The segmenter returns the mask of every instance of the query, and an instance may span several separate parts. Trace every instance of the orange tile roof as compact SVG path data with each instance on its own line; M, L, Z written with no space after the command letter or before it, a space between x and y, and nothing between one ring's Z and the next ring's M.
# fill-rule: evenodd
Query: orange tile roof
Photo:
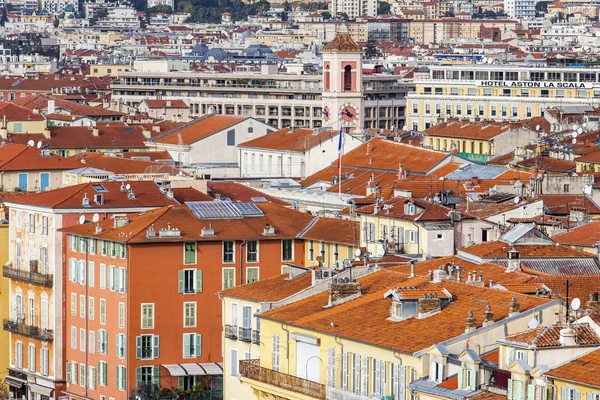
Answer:
M116 174L162 174L177 175L182 171L177 168L165 163L139 160L110 156L102 156L85 161L85 165L90 167L104 170L112 172Z
M489 361L493 363L498 364L499 362L499 349L496 349L492 351L482 355L481 356L482 359Z
M490 140L510 130L508 124L505 124L492 122L484 124L482 123L463 123L456 121L451 121L438 124L424 131L422 135L431 136L448 137L485 140Z
M169 242L173 241L177 242L186 240L203 241L250 239L267 240L294 239L310 222L314 217L304 213L270 203L253 203L264 212L264 216L226 219L214 219L202 220L197 218L186 205L165 207L139 214L130 218L130 222L122 228L114 228L112 221L101 221L102 232L98 234L95 233L96 224L90 223L64 228L62 231L79 235L130 243ZM173 238L158 238L158 232L162 229L167 229L168 226L179 229L182 236ZM202 230L210 226L214 231L214 236L201 237ZM264 229L267 224L276 230L274 235L264 236ZM151 224L157 233L157 238L147 238L147 232Z
M265 279L253 283L233 287L220 293L222 294L231 297L259 302L276 302L287 298L311 286L312 282L312 273L309 271L289 280L289 274L285 274Z
M506 242L498 241L492 241L461 248L458 250L470 254L481 257L483 259L506 259L508 251L513 247L519 251L521 258L557 258L580 257L588 258L595 257L591 254L582 250L578 250L567 246L559 245L516 245L512 246Z
M175 198L180 204L184 204L185 202L192 201L211 201L214 199L203 192L191 187L186 188L173 188L172 190Z
M228 181L210 181L207 183L209 195L214 198L218 193L223 198L228 198L233 201L246 202L251 202L253 198L263 197L268 201L275 204L283 206L291 206L288 202L284 201L273 196L268 195L247 185L241 183Z
M187 109L188 105L182 100L156 100L147 99L143 100L150 109L161 108L172 108Z
M414 199L403 197L394 197L378 205L379 211L374 213L375 204L365 206L357 209L355 213L362 214L377 215L391 218L395 218L416 221L450 221L448 214L450 209L435 203L423 200ZM405 204L412 203L417 207L415 214L405 214Z
M135 195L135 199L129 199L126 191L121 191L122 182L98 182L81 184L33 194L9 200L13 203L58 209L83 209L82 201L86 193L89 200L90 206L85 208L91 212L96 209L121 208L158 207L177 204L177 202L167 198L164 194L160 192L159 188L154 182L146 181L138 181L124 182L124 184L129 183L133 189ZM103 193L104 200L103 204L99 205L94 202L94 194ZM93 186L101 186L107 191L98 191Z
M122 116L126 114L120 112L102 108L103 107L93 107L64 99L64 98L46 94L38 94L40 95L21 97L13 100L13 103L32 110L35 109L42 110L47 108L49 100L54 100L56 108L67 110L73 115L94 117L101 116Z
M44 117L40 113L35 113L31 110L13 103L0 103L0 120L6 119L8 121L43 121Z
M477 327L481 327L483 321L480 317L486 309L486 305L491 304L496 320L507 318L512 295L517 296L522 311L528 310L545 303L550 300L531 296L517 295L503 291L448 281L437 283L424 282L422 278L407 279L405 274L384 269L358 279L361 284L362 295L358 298L333 307L324 308L328 303L329 294L324 292L262 314L262 318L333 335L407 353L412 353L457 336L464 334L467 314L471 310L477 317ZM438 313L423 319L413 318L397 322L388 320L390 313L390 300L383 297L387 290L400 286L415 286L419 289L433 291L445 289L453 295L452 301ZM420 333L412 336L410 341L399 341L397 336L407 331Z
M68 170L83 167L81 163L59 156L55 154L51 154L47 157L43 157L39 149L22 144L8 143L0 147L0 171L23 171L46 170Z
M294 130L289 128L285 128L274 132L242 143L237 146L243 147L301 152L305 151L320 145L325 141L337 140L338 133L332 130L325 130L321 131L316 135L312 129L306 129L302 128Z
M543 200L545 208L548 209L549 213L553 215L568 215L572 209L585 209L588 214L600 214L600 208L594 201L583 194L544 194L542 195L538 195L537 198Z
M321 241L331 243L340 243L358 247L360 243L360 223L357 221L352 221L339 219L318 217L314 223L301 236L301 238L310 240Z
M571 161L561 160L543 156L537 156L518 162L518 166L529 168L536 168L544 171L559 172L568 172L574 170L576 167L576 163Z
M560 330L564 328L564 326L557 326L546 326L540 327L505 337L505 340L509 342L526 344L535 346L539 348L546 347L557 347L561 346L560 339ZM575 324L571 327L575 330L577 344L582 346L589 345L600 345L600 339L588 324Z
M437 385L439 387L454 390L458 388L458 375L456 375L448 379Z
M553 237L553 240L564 245L579 246L586 246L590 247L593 246L600 241L600 221L592 221L590 222L575 228L567 232L559 234Z
M600 369L600 350L596 350L581 356L565 364L563 364L546 372L546 375L553 378L592 386L600 388L600 375L598 372Z
M182 126L177 127L173 129L163 133L155 138L156 142L167 144L172 144L189 145L235 125L249 118L250 117L223 115L207 115L203 117L192 121Z

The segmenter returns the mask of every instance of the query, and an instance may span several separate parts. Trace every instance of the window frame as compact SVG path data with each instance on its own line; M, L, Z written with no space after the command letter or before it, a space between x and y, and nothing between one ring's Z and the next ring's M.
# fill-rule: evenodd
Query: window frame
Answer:
M141 312L140 317L141 315L140 324L140 329L154 329L155 325L155 304L153 303L141 303L140 308L141 306ZM144 307L147 306L152 310L152 313L151 326L144 326Z
M282 239L281 242L281 261L283 262L287 262L294 261L294 256L295 250L294 252L295 243L294 239ZM291 251L290 256L290 258L286 258L285 250L285 243L286 243L288 242L290 243L289 250Z

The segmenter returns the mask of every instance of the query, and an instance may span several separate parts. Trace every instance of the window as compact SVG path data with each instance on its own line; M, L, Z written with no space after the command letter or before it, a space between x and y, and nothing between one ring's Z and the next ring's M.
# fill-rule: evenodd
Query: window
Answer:
M22 369L23 367L23 351L22 342L17 341L16 343L15 341L15 367Z
M309 242L309 261L314 261L314 242L315 241L311 240Z
M118 325L119 329L124 329L125 327L125 305L123 302L119 302L118 309Z
M224 241L223 244L223 262L226 263L232 263L235 261L234 258L234 242L232 241Z
M275 371L279 371L280 360L280 356L279 352L280 348L280 336L278 335L273 335L272 338L272 369Z
M157 366L155 367L138 367L136 370L136 380L138 383L141 382L146 384L159 383L159 368L161 368Z
M120 267L119 269L118 267L118 280L117 278L118 283L117 288L119 292L124 293L126 288L126 280L125 269L124 267Z
M87 335L85 329L81 328L80 329L80 339L79 337L80 343L80 350L82 351L86 351L86 343Z
M98 384L102 386L107 386L107 366L106 362L102 361L98 361Z
M31 233L35 233L35 214L31 213L28 216L28 232Z
M363 375L362 384L362 392L361 390L362 395L367 396L368 392L369 380L369 369L368 367L369 363L369 359L366 355L363 358L363 364L362 371Z
M93 297L89 297L91 298L88 298L89 319L92 320L94 320L95 316L95 307L94 303L95 301Z
M230 361L231 369L230 373L232 377L237 377L238 371L238 365L237 350L235 349L231 349L230 354Z
M84 295L80 295L80 299L79 314L81 318L85 318L86 310L86 300Z
M48 349L44 348L40 349L40 374L44 376L48 376L49 374L49 353Z
M86 385L86 367L84 364L80 364L79 367L79 385L83 387L87 386Z
M120 333L116 334L116 356L121 359L124 359L126 355L125 348L126 350L126 337L123 333Z
M159 335L142 335L136 337L136 359L152 359L159 358L160 352L160 340Z
M71 326L71 347L72 349L76 349L77 347L77 329L75 326Z
M489 239L488 235L489 231L489 229L482 229L481 232L481 241L483 242L487 242Z
M107 345L107 341L108 339L106 330L100 329L98 332L97 336L98 342L98 353L106 355L108 346Z
M235 146L235 130L230 130L228 131L227 132L227 146Z
M247 247L246 261L249 262L258 262L258 241L248 241L246 245Z
M100 324L105 325L106 323L106 300L104 299L100 299Z
M435 382L440 384L443 380L444 365L443 364L439 362L434 361L431 363L430 374L430 380Z
M18 188L22 191L26 191L28 187L28 174L26 173L19 173L18 176ZM15 126L18 124L14 124Z
M201 357L202 338L201 334L190 333L192 334L183 334L184 350L183 358Z
M79 265L79 275L78 273L79 279L79 283L83 285L85 285L86 281L86 262L82 260L80 260Z
M126 369L123 365L118 365L117 368L116 373L117 385L117 389L122 391L126 390Z
M328 350L327 376L327 384L328 386L335 387L336 374L335 365L336 367L335 352L335 348L329 347Z
M563 192L565 193L569 193L570 191L570 185L568 184L564 184L563 187Z
M141 305L142 309L142 313L141 328L144 329L153 329L154 327L154 304L152 303L146 303Z
M196 325L196 302L188 302L184 303L184 328L195 327Z
M36 372L36 352L35 345L31 344L29 344L28 349L28 370L31 372Z
M443 240L444 238L444 234L439 232L437 233L436 234L436 240Z
M96 387L96 368L89 366L88 369L88 388L93 389L97 388Z
M294 253L293 248L294 244L294 240L292 239L285 239L283 240L282 241L282 261L293 261Z
M77 315L77 296L75 293L71 293L71 315Z
M94 275L95 263L92 261L90 261L88 265L88 284L90 287L94 287L95 283Z
M348 390L348 360L349 356L347 352L344 352L342 356L342 389L346 391Z
M50 185L50 174L47 172L41 172L40 175L40 189L41 191L45 191Z
M227 289L231 287L235 286L235 269L233 268L224 268L223 271L223 284L222 282L223 289Z
M91 330L89 331L88 350L90 354L93 354L95 351L95 331Z
M259 268L257 267L248 267L246 270L246 283L251 283L255 282L259 280Z
M99 285L100 289L106 289L106 265L101 263L100 266L100 281Z
M187 264L196 264L196 242L185 242L184 245L184 263Z

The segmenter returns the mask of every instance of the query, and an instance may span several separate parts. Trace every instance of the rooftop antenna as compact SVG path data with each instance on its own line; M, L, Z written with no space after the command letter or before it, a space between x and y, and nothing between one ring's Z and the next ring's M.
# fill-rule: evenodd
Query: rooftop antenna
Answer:
M92 218L92 221L95 223L99 221L99 214L97 213L95 213Z

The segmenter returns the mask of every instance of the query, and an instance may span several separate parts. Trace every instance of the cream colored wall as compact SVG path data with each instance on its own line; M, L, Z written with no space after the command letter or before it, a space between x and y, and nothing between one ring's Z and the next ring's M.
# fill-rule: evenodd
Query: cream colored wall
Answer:
M563 398L562 392L564 388L571 389L575 389L579 391L579 399L588 399L587 395L590 394L600 395L600 389L582 385L573 382L561 381L563 380L548 378L556 387L557 392L556 396L556 400L569 400L569 398Z
M8 319L10 315L10 302L9 279L1 275L0 278L0 320ZM8 331L2 330L0 333L0 371L4 372L7 371L10 364L10 343ZM0 265L5 266L9 259L9 252L8 248L9 238L9 228L8 224L0 224Z
M56 189L62 186L62 171L32 171L26 172L28 175L28 191L36 191L40 183L40 172L50 172L49 186L46 190ZM9 172L7 171L0 175L0 187L7 191L13 191L18 185L18 176L20 172Z
M118 77L120 73L126 71L130 71L130 68L128 64L91 64L90 67L90 71L89 76L94 77L103 77L107 76L112 77ZM108 71L110 68L111 72Z
M305 265L308 267L318 266L317 257L322 256L321 249L323 244L325 250L325 256L322 261L325 267L335 267L335 243L305 240ZM338 260L350 259L355 258L354 253L355 247L344 244L338 244ZM310 251L311 241L313 246L312 258ZM356 235L360 235L358 231Z
M241 383L237 376L232 376L231 371L231 350L237 350L237 356L239 361L245 359L245 353L250 353L249 359L258 359L260 352L259 347L263 347L262 345L245 342L235 339L224 338L224 333L222 337L223 343L223 355L224 367L223 382L223 400L250 400L257 399L250 387ZM248 306L252 307L252 316L260 307L259 303L224 296L222 297L223 313L223 330L226 324L231 324L232 318L232 304L237 304L238 316L237 315L238 326L241 326L242 316L242 310L244 306ZM256 318L252 318L251 328L257 331Z
M29 121L9 121L7 124L7 132L11 134L18 134L22 133L23 134L27 133L34 134L34 133L38 134L43 132L46 126L46 120L34 121ZM19 132L15 132L15 123L21 124L21 129Z
M417 254L423 251L423 243L419 243L423 232L419 225L415 226L412 222L397 219L387 218L382 216L361 214L360 218L361 222L360 229L361 247L366 247L367 251L371 252L374 257L377 253L378 246L376 242L381 239L382 229L383 224L388 226L388 239L389 241L390 230L393 225L397 232L397 228L402 227L404 231L414 231L418 232L418 235L416 243L404 242L404 238L399 238L402 245L403 253L410 254ZM366 237L364 234L364 223L375 223L375 242L367 241L368 237L368 229Z

